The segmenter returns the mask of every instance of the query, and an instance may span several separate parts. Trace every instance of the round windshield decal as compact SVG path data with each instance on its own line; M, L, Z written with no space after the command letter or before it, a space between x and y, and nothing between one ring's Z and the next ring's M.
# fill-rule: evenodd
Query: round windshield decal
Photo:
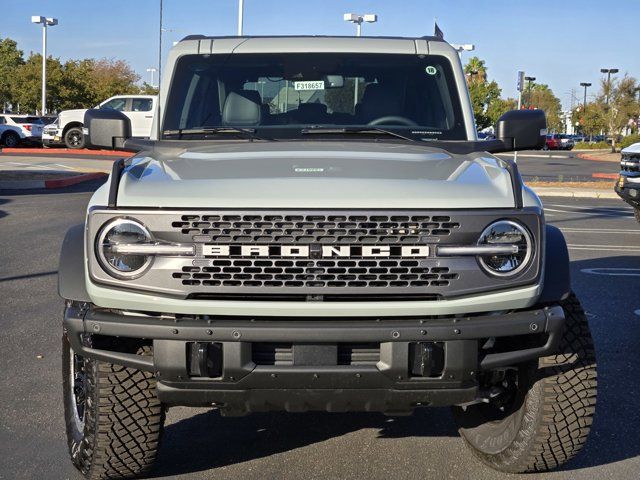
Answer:
M431 75L435 75L437 72L437 71L436 67L432 66L427 66L425 70L427 74Z

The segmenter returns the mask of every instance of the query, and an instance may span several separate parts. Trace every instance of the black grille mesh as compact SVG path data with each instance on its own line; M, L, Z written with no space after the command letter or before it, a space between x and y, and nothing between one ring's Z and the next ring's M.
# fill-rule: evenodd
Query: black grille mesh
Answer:
M385 259L349 260L327 259L283 260L242 258L244 259L216 259L211 261L211 266L204 267L186 266L179 272L173 273L173 277L181 280L183 285L192 286L231 287L307 287L311 288L340 287L382 288L387 287L445 287L458 278L457 273L451 273L447 267L432 267L422 266L420 260Z
M640 172L640 154L623 154L621 163L621 167L622 171L631 172Z
M454 230L459 228L460 224L447 216L402 215L258 215L182 215L180 221L172 222L172 227L180 230L182 234L209 238L198 238L219 243L240 242L269 244L273 243L284 244L297 243L308 244L317 243L321 244L354 243L374 244L383 242L389 244L412 244L424 241L424 237L446 237Z

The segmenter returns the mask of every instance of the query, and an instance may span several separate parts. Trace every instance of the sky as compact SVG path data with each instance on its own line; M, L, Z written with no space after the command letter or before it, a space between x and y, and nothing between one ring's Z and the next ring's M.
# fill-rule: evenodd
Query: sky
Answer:
M378 23L363 25L363 36L420 36L433 34L435 18L449 43L475 43L476 52L463 54L463 62L475 54L486 61L489 78L497 81L506 96L516 97L516 71L521 70L550 86L566 108L571 106L572 92L575 88L574 103L582 102L583 91L580 82L591 82L596 86L602 77L600 68L619 68L621 72L640 78L639 0L526 0L245 0L244 35L286 35L290 34L355 35L355 26L342 20L345 12L378 14ZM90 57L124 59L148 82L151 77L146 68L158 66L159 0L31 0L27 2L0 0L0 38L12 37L25 53L41 51L41 26L29 23L32 14L59 18L59 24L48 31L48 53L63 60ZM173 42L191 34L220 35L236 35L238 0L164 0L163 17L163 59ZM595 87L588 93L595 94Z

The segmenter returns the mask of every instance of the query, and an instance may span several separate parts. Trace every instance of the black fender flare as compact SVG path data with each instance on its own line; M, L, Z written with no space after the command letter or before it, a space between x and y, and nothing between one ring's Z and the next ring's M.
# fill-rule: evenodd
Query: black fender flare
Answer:
M568 297L571 291L570 268L570 263L568 249L564 236L558 227L550 225L546 225L545 232L545 248L543 290L537 303L542 304L555 303Z
M80 224L72 227L68 230L63 241L61 249L58 272L58 293L63 299L81 302L91 302L90 298L86 290L85 280L84 257L84 238L85 224Z

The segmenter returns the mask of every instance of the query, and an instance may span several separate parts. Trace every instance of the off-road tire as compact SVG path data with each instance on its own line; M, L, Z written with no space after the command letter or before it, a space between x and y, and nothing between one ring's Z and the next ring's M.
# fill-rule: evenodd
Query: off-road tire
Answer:
M84 148L84 138L82 130L82 127L72 127L67 130L64 134L64 142L66 147L70 149L79 149Z
M545 471L558 467L573 458L584 446L592 424L596 400L596 361L593 343L586 316L576 296L572 294L562 304L566 319L565 330L561 339L557 355L547 356L523 366L519 369L520 376L528 379L518 389L519 399L497 420L489 415L486 404L468 406L466 411L461 407L454 407L453 411L461 436L477 458L496 470L514 473Z
M640 208L634 208L634 215L636 220L640 223Z
M155 459L163 428L165 412L155 393L156 381L151 373L99 361L85 359L86 394L84 420L84 428L80 431L74 417L70 371L71 350L65 333L63 337L63 384L65 417L68 447L73 464L88 479L123 479L134 478L149 471ZM139 347L136 353L149 356L151 347Z
M3 135L0 143L8 148L12 148L18 146L20 142L20 137L17 133L10 131L8 131Z

